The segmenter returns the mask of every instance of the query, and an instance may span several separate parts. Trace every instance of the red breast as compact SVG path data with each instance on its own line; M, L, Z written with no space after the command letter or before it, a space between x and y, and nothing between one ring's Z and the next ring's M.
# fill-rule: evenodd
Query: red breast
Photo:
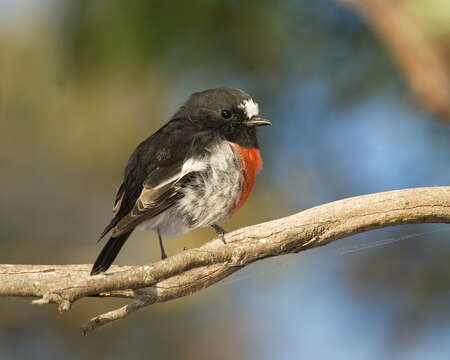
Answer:
M259 149L255 148L248 148L242 147L236 144L233 144L235 148L239 154L241 159L243 172L243 180L241 197L237 202L236 206L233 212L235 212L241 208L247 199L251 192L253 188L255 180L256 175L262 168L262 160L260 154Z

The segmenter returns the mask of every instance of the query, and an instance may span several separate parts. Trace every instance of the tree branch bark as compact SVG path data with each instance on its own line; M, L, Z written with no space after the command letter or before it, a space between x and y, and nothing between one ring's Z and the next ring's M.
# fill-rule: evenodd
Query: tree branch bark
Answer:
M422 223L450 223L450 186L399 190L348 198L312 208L287 217L233 231L225 236L226 245L219 239L215 239L198 248L185 251L153 264L142 266L113 266L107 273L89 277L90 265L0 265L0 296L39 297L33 303L37 304L56 303L60 312L67 311L76 300L87 296L118 297L134 299L131 303L121 308L93 318L82 327L83 335L114 320L122 319L137 310L155 303L162 302L189 295L213 284L255 261L268 257L300 252L312 248L325 245L333 241L361 232L396 225Z

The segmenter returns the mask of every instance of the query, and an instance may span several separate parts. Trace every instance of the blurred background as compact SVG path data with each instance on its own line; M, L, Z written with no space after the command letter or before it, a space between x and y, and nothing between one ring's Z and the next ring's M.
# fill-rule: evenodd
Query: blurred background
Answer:
M132 1L0 0L0 263L68 264L92 262L102 247L95 242L110 217L116 187L120 185L123 166L136 145L164 124L192 92L219 86L239 87L251 94L273 126L259 131L265 170L259 175L254 192L243 209L224 227L228 230L281 217L313 206L350 196L402 188L450 184L450 122L449 118L450 60L450 3L446 0L309 0ZM312 251L258 262L216 285L192 296L149 308L82 338L78 326L91 317L125 303L121 300L83 299L68 314L58 315L54 306L33 307L28 299L0 298L0 359L152 358L157 359L447 359L450 355L450 230L448 225L412 225L365 233ZM154 233L134 233L118 257L117 264L144 264L160 258ZM205 229L165 243L169 254L198 246L214 236L212 229Z

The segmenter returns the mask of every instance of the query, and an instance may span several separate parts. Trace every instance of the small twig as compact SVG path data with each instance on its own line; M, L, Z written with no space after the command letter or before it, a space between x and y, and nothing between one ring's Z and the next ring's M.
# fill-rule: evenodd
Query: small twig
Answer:
M152 304L151 298L147 298L143 296L138 298L130 303L120 308L111 311L101 315L99 315L91 319L85 324L81 328L82 334L85 336L90 332L101 326L105 325L113 321L123 319L129 315L129 314L149 305Z

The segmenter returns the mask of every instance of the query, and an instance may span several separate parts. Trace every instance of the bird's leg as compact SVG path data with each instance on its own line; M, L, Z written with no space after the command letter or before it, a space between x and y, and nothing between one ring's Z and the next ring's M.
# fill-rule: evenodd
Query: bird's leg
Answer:
M161 253L161 259L163 260L167 258L167 256L165 252L161 235L159 228L157 228L157 235L158 233L159 242Z
M220 236L223 243L226 244L225 239L225 234L228 232L223 229L223 228L216 224L212 224L214 225L211 225L216 232L217 235Z

